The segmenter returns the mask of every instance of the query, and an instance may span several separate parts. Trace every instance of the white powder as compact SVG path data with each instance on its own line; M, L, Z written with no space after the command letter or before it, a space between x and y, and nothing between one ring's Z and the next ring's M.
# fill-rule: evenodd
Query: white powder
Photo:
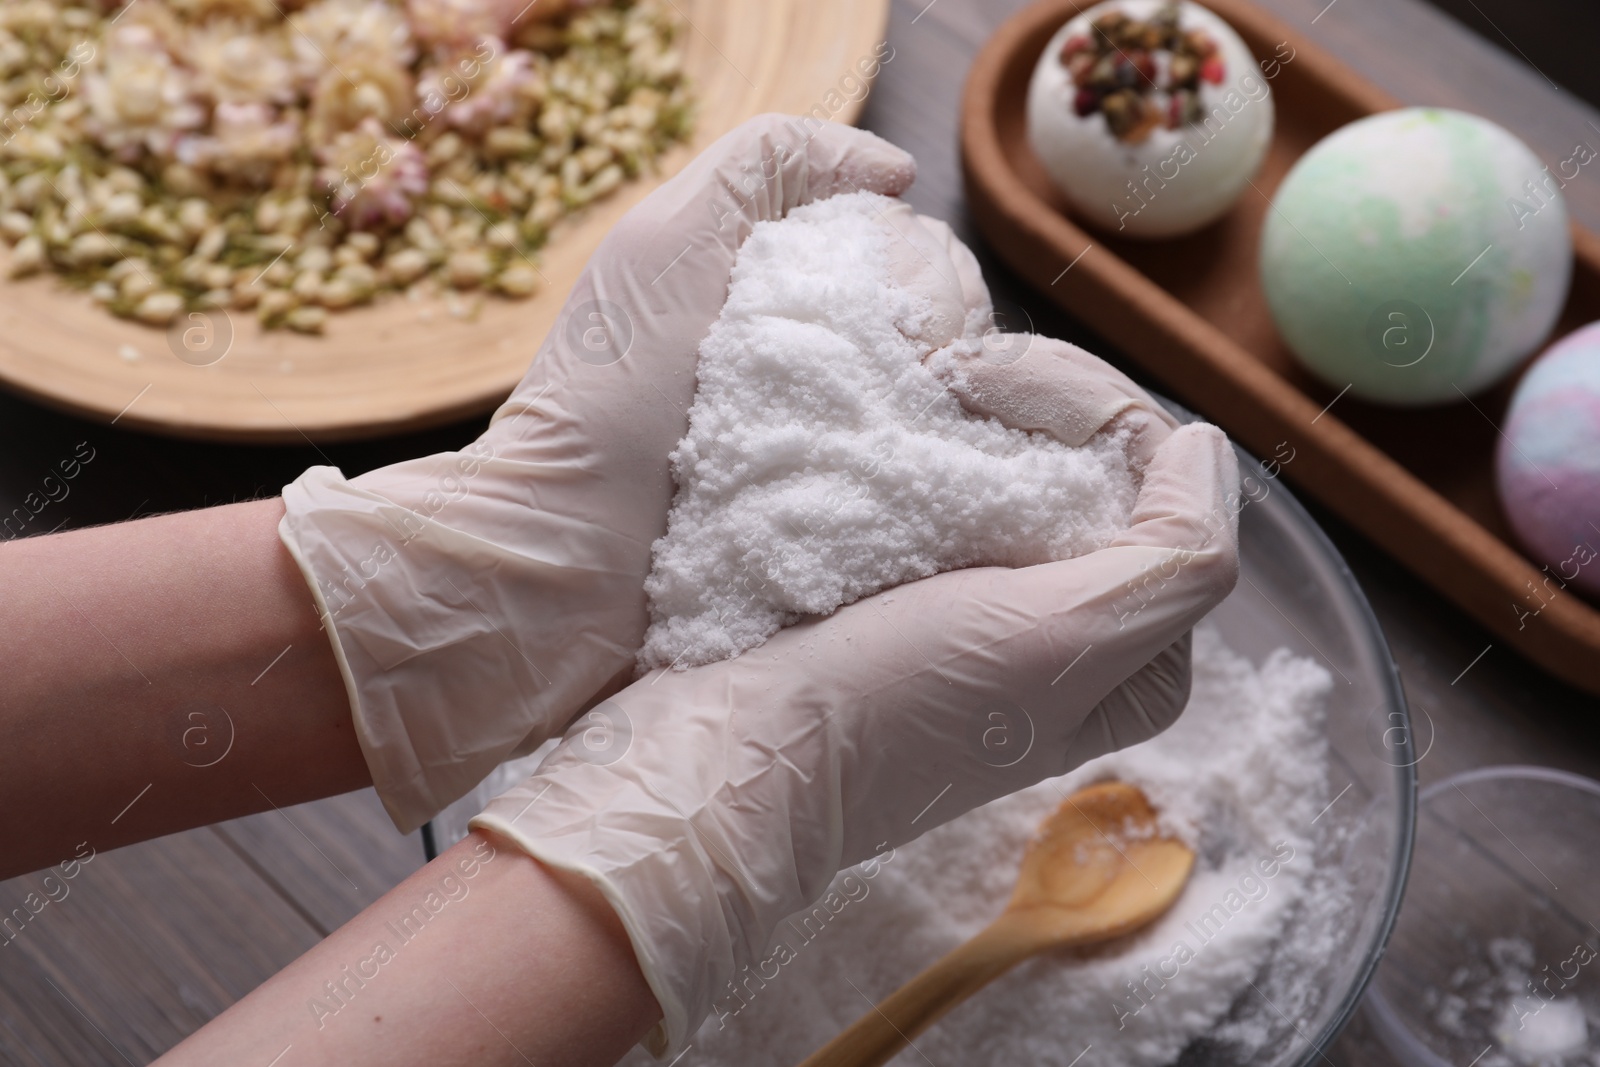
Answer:
M1588 1043L1588 1030L1584 1007L1576 998L1560 998L1546 1002L1524 995L1517 1001L1508 1002L1494 1034L1508 1052L1518 1063L1534 1065L1559 1062L1568 1057L1586 1050Z
M1479 1059L1479 1067L1509 1067L1600 1063L1600 1050L1589 1049L1589 1021L1594 1014L1591 989L1579 987L1576 994L1567 992L1581 967L1594 957L1592 951L1577 952L1559 963L1540 963L1533 943L1521 936L1489 939L1482 958L1472 958L1456 967L1445 990L1430 987L1423 994L1423 1006L1441 1032L1471 1046L1489 1044ZM1574 966L1571 976L1566 973L1566 966Z
M644 669L672 664L681 668L735 656L803 615L825 613L882 589L943 571L973 565L1026 566L1074 556L1102 547L1127 524L1138 488L1119 434L1102 434L1080 449L968 414L924 359L945 341L977 352L990 309L950 315L933 293L903 288L893 262L908 249L886 220L896 202L872 193L832 197L756 226L739 251L725 308L701 346L689 431L672 456L678 491L646 585L653 620L638 660ZM948 260L922 278L957 286ZM951 324L940 337L941 316Z
M1024 964L952 1012L892 1061L896 1065L997 1064L1067 1067L1091 1044L1082 1065L1164 1065L1202 1035L1224 1046L1225 1062L1251 1062L1264 1045L1294 1034L1277 1010L1302 1027L1321 999L1343 991L1314 988L1317 961L1333 954L1343 900L1337 871L1316 869L1314 823L1326 804L1328 755L1323 730L1328 674L1314 662L1279 651L1257 668L1228 648L1204 623L1195 633L1193 694L1185 714L1163 735L971 812L898 849L889 859L842 872L821 904L781 925L769 956L742 975L695 1037L679 1067L787 1067L804 1059L882 998L993 919L1009 897L1026 843L1037 826L1072 791L1110 776L1141 786L1172 829L1197 849L1195 872L1174 908L1148 929L1089 953L1056 953ZM623 1064L642 1067L652 1061L637 1049ZM1295 976L1307 976L1313 988L1294 989ZM1252 983L1278 1007L1263 1005Z

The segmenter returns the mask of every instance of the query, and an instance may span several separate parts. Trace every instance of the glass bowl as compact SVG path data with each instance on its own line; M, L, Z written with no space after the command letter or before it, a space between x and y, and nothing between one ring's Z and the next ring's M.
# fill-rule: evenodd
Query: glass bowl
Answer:
M1240 512L1241 576L1235 591L1210 616L1232 648L1258 662L1280 646L1317 660L1333 674L1326 719L1331 803L1318 818L1317 867L1341 870L1348 878L1348 900L1317 929L1295 928L1286 936L1318 938L1326 947L1315 973L1294 976L1294 1002L1250 1003L1251 993L1234 1008L1273 1028L1272 1037L1251 1064L1267 1067L1304 1067L1329 1062L1325 1053L1352 1017L1376 969L1396 920L1406 883L1416 819L1416 747L1397 668L1369 603L1337 549L1282 483L1281 473L1294 465L1294 449L1283 444L1274 458L1262 462L1238 448L1244 504ZM1203 1041L1191 1045L1180 1062L1186 1067L1215 1064L1238 1066L1223 1047L1211 1048Z
M1333 675L1326 729L1331 750L1329 795L1336 798L1318 818L1318 864L1348 874L1349 896L1343 911L1328 914L1327 930L1296 929L1289 936L1317 936L1329 945L1316 972L1294 978L1294 1003L1235 1004L1235 1012L1272 1031L1256 1063L1278 1067L1307 1067L1320 1061L1359 1003L1394 923L1406 878L1415 820L1415 761L1409 718L1395 664L1367 600L1340 555L1307 512L1284 487L1279 476L1295 459L1286 445L1275 458L1264 463L1239 450L1245 502L1240 510L1242 568L1238 587L1211 617L1230 646L1256 663L1280 646L1320 661ZM465 834L467 821L490 799L538 766L540 752L500 769L478 789L440 814L424 836L441 850ZM1181 1059L1185 1067L1233 1063L1225 1048L1194 1042ZM1195 417L1168 403L1187 422Z
M1532 1063L1591 1063L1600 1031L1600 871L1600 782L1550 768L1507 766L1473 770L1436 783L1421 793L1412 884L1387 957L1367 995L1364 1011L1377 1038L1406 1067L1444 1067L1474 1063L1479 1067Z

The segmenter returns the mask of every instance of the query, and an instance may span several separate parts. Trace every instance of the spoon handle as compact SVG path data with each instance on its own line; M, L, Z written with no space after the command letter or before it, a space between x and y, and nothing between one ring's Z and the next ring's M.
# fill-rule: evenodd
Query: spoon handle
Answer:
M1018 963L1045 947L1037 936L1031 936L1028 927L1005 914L927 968L805 1060L800 1067L876 1067L885 1063L941 1016Z

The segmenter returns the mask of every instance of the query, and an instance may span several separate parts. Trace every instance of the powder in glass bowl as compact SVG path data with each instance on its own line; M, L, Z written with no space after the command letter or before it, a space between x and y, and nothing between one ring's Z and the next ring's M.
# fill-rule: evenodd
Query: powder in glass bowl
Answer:
M1351 897L1337 863L1317 862L1328 801L1328 748L1323 730L1330 675L1314 661L1279 650L1257 665L1228 648L1214 628L1202 622L1195 634L1192 696L1185 714L1165 733L965 814L886 854L842 872L816 905L782 922L769 949L725 988L680 1067L784 1067L801 1061L923 968L976 933L1004 909L1027 843L1037 827L1072 791L1110 777L1141 786L1161 815L1165 827L1197 850L1195 873L1170 911L1142 931L1089 951L1051 953L1025 963L960 1005L891 1062L899 1067L956 1064L1027 1064L1031 1067L1156 1067L1178 1061L1248 1063L1295 1031L1324 990L1302 988L1313 962L1332 951ZM635 1049L623 1067L644 1067L652 1061Z

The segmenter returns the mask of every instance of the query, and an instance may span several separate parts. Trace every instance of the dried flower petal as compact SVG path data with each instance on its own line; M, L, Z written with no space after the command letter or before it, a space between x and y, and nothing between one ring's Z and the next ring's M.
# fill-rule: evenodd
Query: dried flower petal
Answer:
M537 107L543 80L538 72L533 54L525 50L507 50L503 44L487 42L494 47L488 60L481 62L471 55L441 66L426 69L418 79L417 90L419 97L450 100L459 95L459 102L445 104L443 115L445 122L455 128L481 133L498 126L515 125L528 126ZM465 85L464 91L450 92L452 79ZM470 70L477 76L468 81L465 74Z
M278 166L293 156L302 141L298 113L279 109L267 104L221 103L215 108L210 133L189 135L179 138L176 150L177 159L186 165L211 168L220 174L257 184L268 181Z
M1140 143L1157 127L1175 128L1199 120L1199 83L1222 84L1227 72L1212 37L1200 30L1182 30L1179 4L1169 2L1142 20L1115 8L1094 18L1089 37L1072 37L1057 55L1073 85L1071 106L1079 118L1101 113L1111 134L1126 143Z
M219 103L248 104L270 103L289 104L295 99L293 69L282 36L253 32L251 28L234 22L220 22L200 27L189 38L186 57L197 72L197 87Z
M0 0L0 99L14 100L0 151L0 241L13 247L0 262L13 276L47 270L68 278L111 313L160 325L188 308L252 309L264 327L319 331L331 310L354 306L385 292L453 300L461 314L475 314L489 293L524 298L538 287L532 256L562 218L641 172L689 127L689 98L676 41L682 19L669 0L542 0L536 12L514 0ZM69 89L34 105L29 94L61 82Z
M318 180L332 198L334 214L357 231L401 225L413 215L416 203L428 190L428 169L422 153L412 142L389 137L377 121L368 118L357 129L341 134L332 144L318 151L319 163Z
M342 55L338 66L324 72L312 93L307 133L314 148L330 144L339 134L355 128L369 118L389 123L409 112L413 97L413 81L410 72L391 55L379 50Z
M410 28L402 11L383 0L320 0L292 16L289 40L302 88L309 92L333 65L337 56L341 66L345 55L357 53L385 55L401 66L409 66L416 58L415 46Z
M514 20L529 10L528 0L408 0L407 9L413 32L420 41L445 52L468 50L484 37L503 40L510 34Z
M192 76L174 62L156 33L146 26L135 24L118 28L110 35L103 58L84 75L86 95L90 106L89 129L101 145L120 158L135 159L143 148L160 157L171 157L181 132L197 128L204 122L205 112L195 97Z

